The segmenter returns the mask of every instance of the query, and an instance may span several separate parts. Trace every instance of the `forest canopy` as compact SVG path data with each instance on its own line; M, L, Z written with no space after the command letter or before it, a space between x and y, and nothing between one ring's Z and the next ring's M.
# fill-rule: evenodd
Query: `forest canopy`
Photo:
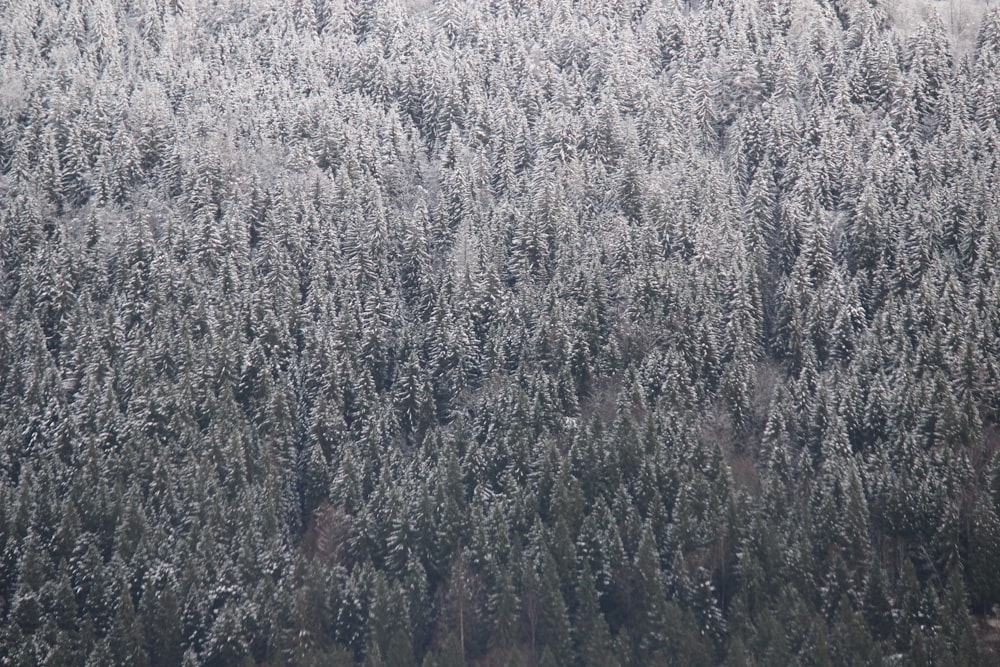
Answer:
M14 0L0 4L0 665L355 665L976 665L997 661L1000 543L1000 9L984 14L968 45L935 12L905 27L879 3L862 0Z

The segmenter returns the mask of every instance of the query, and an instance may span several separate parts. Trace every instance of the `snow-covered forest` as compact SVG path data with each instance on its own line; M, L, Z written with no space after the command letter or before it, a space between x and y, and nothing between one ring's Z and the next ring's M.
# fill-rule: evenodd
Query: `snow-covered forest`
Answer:
M1000 10L959 26L931 12L898 20L898 3L836 0L9 0L0 3L0 665L511 665L996 665L1000 572Z

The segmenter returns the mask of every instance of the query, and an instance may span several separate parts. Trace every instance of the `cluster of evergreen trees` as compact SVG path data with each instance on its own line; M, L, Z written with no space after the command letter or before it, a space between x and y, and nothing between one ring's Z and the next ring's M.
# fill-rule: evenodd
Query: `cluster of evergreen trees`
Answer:
M0 665L715 665L975 664L997 658L977 637L977 622L1000 598L1000 12L985 15L974 50L957 62L939 20L904 36L867 0L498 0L414 2L349 0L13 0L0 11Z

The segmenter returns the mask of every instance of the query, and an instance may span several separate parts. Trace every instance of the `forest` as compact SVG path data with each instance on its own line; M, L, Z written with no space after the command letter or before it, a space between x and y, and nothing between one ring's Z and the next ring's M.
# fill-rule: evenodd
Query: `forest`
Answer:
M990 665L1000 659L1000 8L984 13L964 45L934 12L902 29L882 3L866 0L12 0L0 3L0 666L445 666L507 667Z

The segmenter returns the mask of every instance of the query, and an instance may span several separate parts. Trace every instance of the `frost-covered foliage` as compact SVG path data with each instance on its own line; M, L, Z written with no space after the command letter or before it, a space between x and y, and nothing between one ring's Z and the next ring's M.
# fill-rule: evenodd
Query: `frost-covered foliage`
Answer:
M898 33L883 8L861 0L484 0L399 3L393 0L16 0L0 3L0 665L428 665L875 664L973 664L997 659L975 629L1000 596L1000 12L985 15L974 48L958 59L941 20Z

